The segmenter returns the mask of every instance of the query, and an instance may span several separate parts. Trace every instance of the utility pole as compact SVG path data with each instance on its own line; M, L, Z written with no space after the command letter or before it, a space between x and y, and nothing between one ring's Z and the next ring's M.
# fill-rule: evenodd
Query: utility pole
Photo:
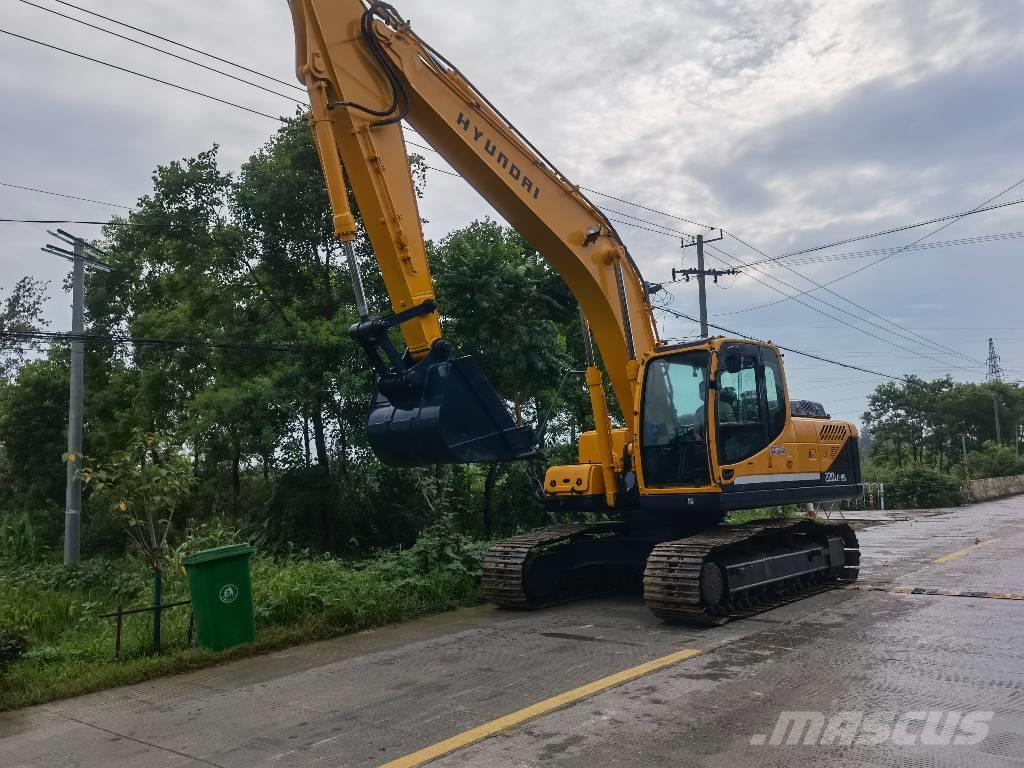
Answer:
M704 244L718 241L723 239L723 234L720 229L718 237L709 240L705 239L703 234L698 235L691 241L683 240L680 248L697 247L697 269L672 269L673 280L677 280L677 275L683 277L687 283L691 276L696 276L698 280L700 312L701 337L706 339L709 335L707 316L706 279L709 275L717 285L719 277L729 275L739 275L738 271L734 269L722 270L706 270L704 258Z
M73 252L50 244L40 250L72 261L72 324L71 363L68 430L68 445L66 467L66 493L64 559L65 565L74 565L80 561L81 489L80 474L82 454L84 383L84 279L86 265L109 272L111 267L87 255L87 249L102 253L81 239L59 229L55 232L48 231L50 235L73 247Z
M966 431L966 423L961 421L958 425L960 430L956 435L960 440L962 452L962 457L965 464L967 460Z

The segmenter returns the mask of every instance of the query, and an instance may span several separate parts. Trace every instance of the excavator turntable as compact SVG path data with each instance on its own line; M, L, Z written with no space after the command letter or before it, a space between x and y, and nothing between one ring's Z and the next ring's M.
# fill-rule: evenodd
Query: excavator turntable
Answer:
M296 38L296 74L310 95L310 121L334 215L335 232L346 253L360 317L349 332L366 353L377 377L370 405L369 442L382 462L402 466L535 460L539 447L531 427L515 421L479 366L445 341L428 263L403 126L410 126L531 243L572 292L580 308L586 352L586 382L596 427L580 437L577 464L548 467L543 486L544 506L556 517L587 520L545 528L500 542L488 552L482 568L486 597L497 605L529 609L583 597L622 583L642 584L645 603L655 615L674 623L719 624L858 578L859 552L856 536L848 524L789 519L725 525L729 511L855 498L862 491L856 425L831 419L820 405L790 399L780 349L768 341L717 336L675 346L659 337L646 281L611 221L446 58L422 39L391 3L363 0L289 0ZM360 231L349 205L352 193L392 305L390 314L371 318L353 245ZM621 413L614 421L606 398L609 384Z

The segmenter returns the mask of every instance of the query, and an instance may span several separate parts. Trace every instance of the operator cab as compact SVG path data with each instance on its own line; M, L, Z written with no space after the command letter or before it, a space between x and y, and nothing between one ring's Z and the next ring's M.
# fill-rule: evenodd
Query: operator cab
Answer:
M774 347L745 341L715 339L701 346L659 356L648 362L644 374L640 442L641 465L645 486L652 489L705 488L711 485L712 459L722 466L736 464L767 448L781 434L786 422L786 393L779 356ZM709 399L716 401L714 408L708 409ZM715 415L709 425L709 410Z

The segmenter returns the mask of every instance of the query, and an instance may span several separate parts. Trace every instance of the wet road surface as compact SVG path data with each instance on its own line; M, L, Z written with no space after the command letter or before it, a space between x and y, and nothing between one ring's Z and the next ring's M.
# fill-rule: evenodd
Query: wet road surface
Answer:
M531 613L502 611L486 606L306 646L184 675L0 715L0 767L63 766L115 768L313 766L433 765L438 766L909 766L1024 766L1024 599L1024 562L1024 496L939 513L899 513L859 532L863 554L861 588L832 591L719 628L703 630L666 626L646 612L639 597L608 598Z

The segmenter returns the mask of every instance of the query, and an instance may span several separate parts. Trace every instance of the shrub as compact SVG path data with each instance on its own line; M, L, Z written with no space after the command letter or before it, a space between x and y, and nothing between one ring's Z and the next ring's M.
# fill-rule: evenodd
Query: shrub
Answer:
M967 462L970 478L1000 477L1024 474L1024 463L1013 448L988 441L983 444L982 448L968 454Z
M885 485L886 498L892 508L925 508L959 506L965 499L961 481L957 478L930 468L921 466L913 466L900 469L893 473L893 479Z
M27 647L27 641L24 635L19 631L12 629L0 629L0 670L19 658L24 654Z
M54 505L46 503L35 506L23 505L16 500L0 510L0 558L10 561L27 562L38 560L59 541L58 523L63 519L63 512Z

